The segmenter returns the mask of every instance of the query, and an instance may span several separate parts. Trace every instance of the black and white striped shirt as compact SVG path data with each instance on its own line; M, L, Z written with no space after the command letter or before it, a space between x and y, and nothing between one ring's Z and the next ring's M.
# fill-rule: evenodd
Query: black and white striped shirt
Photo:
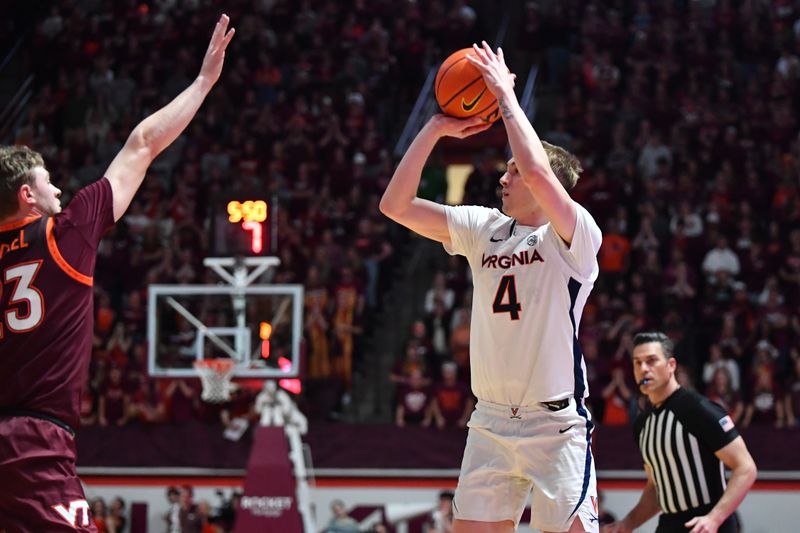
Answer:
M661 509L666 514L680 513L717 504L726 487L724 464L715 456L716 452L734 440L739 435L730 418L720 406L695 392L679 388L657 408L651 407L637 417L635 424L635 435L645 462L652 470Z

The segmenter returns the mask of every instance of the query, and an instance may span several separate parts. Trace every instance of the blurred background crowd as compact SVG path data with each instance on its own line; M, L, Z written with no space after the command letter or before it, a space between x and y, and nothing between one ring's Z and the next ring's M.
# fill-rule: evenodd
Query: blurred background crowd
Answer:
M721 1L671 2L526 2L513 57L521 70L531 63L539 64L537 126L542 138L576 152L586 169L572 196L589 209L605 233L599 255L600 277L586 307L579 334L587 364L594 416L602 424L628 424L636 414L639 396L630 368L631 339L638 330L664 329L677 344L680 383L704 393L725 406L739 425L761 424L797 428L800 397L800 145L797 117L800 100L800 6L797 2ZM405 365L439 380L439 363L454 360L463 381L468 375L468 335L471 289L464 263L451 261L437 274L406 348ZM496 152L481 153L467 182L464 204L496 204ZM426 397L435 414L437 391ZM417 414L423 424L430 418Z
M227 405L201 403L197 380L158 380L147 377L146 313L148 284L217 283L201 260L224 252L219 222L228 199L267 198L274 209L275 253L282 261L270 282L301 284L305 287L303 393L296 399L311 419L377 420L402 426L464 427L475 401L469 389L469 331L471 284L466 262L422 241L380 216L377 205L400 154L394 146L427 77L449 53L481 39L502 45L521 88L532 64L537 66L534 124L542 138L576 153L586 170L572 196L594 215L603 230L599 279L585 309L579 332L591 386L590 406L599 425L630 425L641 401L630 370L631 339L638 330L663 329L676 341L680 382L720 402L740 426L772 426L798 432L800 408L800 2L789 0L532 0L528 2L475 0L229 0L224 7L237 30L222 79L184 135L155 162L129 212L101 242L95 276L95 336L88 388L82 404L83 425L173 425L195 420L226 424L238 417L257 419L251 405L255 392L243 387ZM167 102L191 82L221 6L208 0L69 0L27 3L1 22L0 92L7 98L20 83L29 92L0 114L2 141L30 145L41 152L66 201L81 187L99 178L137 121ZM461 202L499 207L497 188L508 154L502 127L460 145L443 143L426 168L420 194L444 202L449 163L473 164ZM190 486L168 494L175 513L164 520L195 520L206 531L224 530L226 524L210 525L208 502L193 503ZM124 501L92 503L99 531L125 531ZM413 266L420 290L412 291L405 273Z
M787 0L554 1L503 2L444 0L396 2L388 0L230 0L224 6L237 30L222 79L184 135L155 162L129 212L101 242L95 277L96 305L94 351L82 415L84 425L171 424L197 418L216 421L251 415L252 393L244 387L227 406L201 404L196 380L151 380L146 373L146 309L148 284L216 283L201 260L220 251L216 221L226 200L262 196L280 207L274 220L280 264L271 282L305 285L304 374L307 388L298 400L313 419L342 415L351 403L373 398L359 394L360 376L379 359L387 369L372 386L396 385L382 420L400 425L464 426L471 409L468 354L471 283L465 261L436 251L424 276L427 290L420 297L386 301L386 294L403 286L402 272L420 241L380 215L377 206L397 160L394 145L426 78L450 52L479 40L500 38L510 65L523 82L531 65L538 65L534 126L543 138L576 153L586 170L572 196L589 209L603 230L599 279L585 310L579 333L589 373L592 411L599 424L628 425L639 404L629 362L632 335L643 329L663 329L677 342L680 381L723 404L739 424L797 428L800 410L800 146L797 118L800 101L800 2ZM4 20L4 50L21 38L13 63L32 76L30 97L14 124L0 123L8 142L30 145L43 153L55 183L68 195L99 177L138 120L167 102L191 82L220 6L204 0L32 2L20 16ZM498 207L497 184L508 154L499 125L467 156L444 145L431 161L420 193L443 202L448 163L473 163L462 202ZM374 338L382 321L399 307L409 308L412 319L391 324L402 331L395 344ZM326 404L308 394L332 390Z

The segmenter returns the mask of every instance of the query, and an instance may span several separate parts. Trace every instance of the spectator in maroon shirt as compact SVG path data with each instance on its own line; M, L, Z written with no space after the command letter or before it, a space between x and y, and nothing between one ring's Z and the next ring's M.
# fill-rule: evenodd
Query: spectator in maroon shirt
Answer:
M409 384L411 376L417 370L423 378L428 382L430 373L424 349L420 349L419 343L416 339L412 339L407 342L405 351L403 357L398 360L391 371L389 380L402 386Z
M741 281L733 282L732 287L734 291L733 298L728 311L723 318L722 330L719 341L722 345L723 349L727 351L726 355L740 360L741 354L741 347L736 347L754 330L755 313L751 303L747 285Z
M91 387L87 386L83 391L81 395L80 408L80 422L82 427L93 425L97 422L97 416L96 395Z
M784 305L782 296L777 285L767 290L765 299L758 313L759 320L763 328L769 331L769 337L773 345L779 349L781 356L785 356L790 344L790 312L786 305Z
M793 372L792 377L788 380L785 389L784 400L784 405L787 428L795 428L800 426L800 357L794 359Z
M399 427L403 427L407 425L421 425L426 426L430 425L432 416L430 411L432 397L429 389L421 372L417 368L411 372L407 386L401 387L398 392L397 399L397 405L395 413L395 424Z
M98 421L100 426L114 425L121 426L126 424L129 404L129 397L125 389L122 377L122 370L118 367L112 367L108 375L107 381L100 389L98 396Z
M444 302L438 298L433 301L433 311L427 315L425 321L426 325L426 329L429 333L434 354L437 361L442 361L449 356L450 327L452 319L451 313L446 310Z
M123 368L127 365L130 351L132 344L132 338L128 332L128 324L119 320L113 329L110 337L106 345L106 351L111 363Z
M762 367L757 370L754 385L745 409L741 425L746 428L752 424L759 425L773 425L777 427L784 427L784 406L779 389L771 372Z
M458 380L458 367L456 363L447 361L441 365L442 379L441 383L434 385L431 406L432 416L437 428L452 427L465 428L475 404L468 387Z
M199 400L196 389L183 379L173 379L166 387L163 394L166 405L167 419L173 423L179 424L188 422L193 419L199 407Z
M742 416L744 409L743 403L738 392L731 387L731 378L727 368L723 367L717 367L713 374L705 395L710 399L723 407L728 413L735 424L737 424Z
M687 313L691 311L696 304L695 300L697 295L696 284L688 265L685 261L679 261L669 273L665 273L664 280L666 283L662 288L664 295L670 297L672 303L682 311Z
M138 382L134 391L131 396L128 413L131 419L137 420L143 424L152 424L163 423L166 418L166 407L159 393L158 387L156 382L142 378Z
M359 221L357 228L357 233L354 238L353 245L362 261L366 271L367 279L365 290L366 305L373 310L378 304L378 281L380 265L386 259L393 254L393 248L387 240L380 239L374 230L372 221L368 218L364 218Z
M703 371L703 382L710 386L715 378L716 372L719 368L723 368L727 371L729 384L727 384L733 391L738 391L740 387L740 374L739 366L735 360L730 358L726 357L721 345L716 343L709 346L709 360L704 364Z
M785 288L785 292L789 305L800 303L800 229L795 229L790 234L790 247L783 257L783 261L780 267L779 276Z

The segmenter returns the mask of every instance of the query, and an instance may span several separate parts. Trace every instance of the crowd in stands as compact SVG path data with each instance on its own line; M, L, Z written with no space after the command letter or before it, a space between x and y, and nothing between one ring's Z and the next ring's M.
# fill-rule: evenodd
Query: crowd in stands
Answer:
M225 203L232 199L265 198L270 204L281 263L271 282L306 285L307 377L338 381L346 391L361 356L361 339L388 280L384 266L393 254L388 223L376 206L394 167L390 146L416 97L432 60L479 26L474 11L462 2L421 2L306 0L232 0L224 6L238 32L229 50L224 76L187 130L152 166L128 213L102 241L95 271L96 325L89 391L84 399L83 423L109 424L178 422L188 416L198 416L197 382L150 381L145 370L147 285L217 282L202 265L203 257L225 255ZM106 3L71 0L51 4L21 47L36 89L13 141L41 151L66 204L77 189L99 178L136 123L188 86L204 53L208 34L219 14L219 3L206 1L138 0ZM192 329L177 316L178 334Z
M241 496L240 492L234 491L228 500L223 493L218 491L219 500L218 505L212 505L206 500L195 501L193 487L189 485L167 487L166 493L168 509L163 516L163 532L168 533L222 533L233 531L236 514ZM116 496L109 503L102 497L93 498L89 503L91 518L99 533L125 533L130 531L130 513L123 498Z
M518 22L516 48L506 46L507 54L525 68L532 62L540 64L537 93L541 99L556 93L553 109L538 108L542 138L576 152L585 170L572 196L589 209L603 230L599 278L584 311L579 337L586 361L594 419L603 425L629 424L637 411L640 399L631 368L632 339L636 331L662 329L676 342L679 381L721 403L739 426L761 425L800 428L800 138L797 119L800 108L800 6L795 2L729 1L612 2L567 0L557 2L533 1L525 3L524 17ZM429 424L435 412L442 381L441 364L456 364L462 384L470 380L465 342L468 336L471 289L465 262L457 260L436 277L419 320L391 380L405 384L398 392L398 423ZM497 164L502 162L503 152L480 152L465 189L465 204L497 206Z
M108 504L103 498L99 497L91 500L90 505L91 517L97 529L98 533L125 533L130 530L128 528L129 521L125 501L119 497L114 497Z
M632 334L643 329L664 329L677 341L681 381L723 402L740 425L796 426L800 417L800 148L797 119L800 100L800 7L797 3L748 0L668 1L531 0L524 4L504 46L512 68L522 74L538 63L537 94L553 106L538 109L542 137L577 153L586 171L572 196L588 208L603 229L599 279L584 312L580 333L597 422L627 424L635 411L637 394L629 364ZM223 78L184 135L154 163L129 212L102 241L95 272L96 328L89 387L81 411L84 424L167 423L202 417L220 419L220 410L201 405L195 380L149 380L146 370L147 284L217 282L202 265L203 257L219 254L219 222L226 200L260 196L281 207L274 218L281 262L272 282L305 284L305 332L308 378L338 380L347 391L362 354L361 341L389 280L385 270L406 233L380 216L376 206L395 165L390 146L422 85L427 68L449 52L488 35L480 16L463 0L419 2L307 0L233 0L225 5L237 29ZM37 87L14 141L40 150L66 199L79 188L99 177L138 120L158 108L189 84L218 11L213 2L134 1L106 3L70 1L56 3L30 34L24 50ZM465 263L453 257L433 285L390 379L399 386L395 422L462 427L473 401L468 390L470 283ZM463 202L494 206L503 147L478 153ZM226 410L244 410L251 400L246 389Z
M166 533L225 533L233 530L236 514L241 496L239 492L234 492L230 500L223 499L219 507L212 507L209 502L205 500L195 501L193 487L186 485L178 487L169 486L166 493L169 508L164 517L165 529Z

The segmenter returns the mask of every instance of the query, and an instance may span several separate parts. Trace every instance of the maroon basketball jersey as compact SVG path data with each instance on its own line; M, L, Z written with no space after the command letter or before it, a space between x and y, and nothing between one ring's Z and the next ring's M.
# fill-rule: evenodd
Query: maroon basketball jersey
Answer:
M81 190L63 212L54 217L36 216L0 227L0 377L0 407L33 410L55 417L75 428L79 422L80 396L87 379L93 332L93 274L98 244L103 233L114 223L111 185L104 178Z

